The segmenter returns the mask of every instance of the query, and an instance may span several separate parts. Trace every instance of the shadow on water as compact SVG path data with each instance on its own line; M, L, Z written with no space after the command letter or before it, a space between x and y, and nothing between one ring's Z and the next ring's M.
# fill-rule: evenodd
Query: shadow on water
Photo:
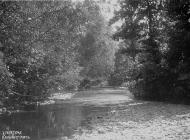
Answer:
M57 140L63 137L70 137L74 134L79 134L83 132L83 130L88 130L90 131L96 128L96 124L104 125L104 123L110 126L110 122L114 122L112 124L116 122L147 122L151 120L153 121L157 119L162 118L172 120L176 119L176 116L182 116L190 114L190 107L184 105L170 104L159 102L153 102L136 100L131 98L132 96L128 95L126 90L114 89L103 89L99 90L88 90L80 92L75 96L71 99L66 101L60 99L53 105L46 105L38 107L35 111L28 111L9 114L4 114L0 116L0 132L5 131L21 131L23 136L29 136L33 140Z
M66 101L60 100L56 101L57 104L41 106L35 110L9 114L4 114L0 116L0 131L21 131L23 136L28 136L32 139L30 140L52 139L64 137L69 137L73 135L76 131L80 133L80 130L85 129L91 130L93 126L92 124L94 117L101 118L100 116L103 114L107 114L111 109L110 103L117 103L126 102L128 99L125 94L126 94L126 90L103 89L95 90L88 90L79 92L73 99Z
M29 136L33 140L58 140L64 137L71 137L75 134L79 135L83 133L83 130L88 130L89 133L94 130L98 124L104 127L104 124L108 125L112 124L117 125L116 121L117 122L147 122L156 120L160 118L165 119L173 120L178 118L175 116L182 116L190 114L190 108L189 106L173 104L169 104L161 102L154 102L144 101L132 99L132 95L131 97L126 90L116 89L102 89L98 90L88 90L79 92L76 96L69 100L65 100L57 99L56 104L50 105L39 106L36 110L30 111L21 112L9 114L4 114L0 116L0 132L8 130L15 131L21 131L23 136Z
M89 116L95 116L92 114L95 114L108 111L110 107L104 107L84 106L68 103L62 103L64 104L42 106L37 109L37 110L30 112L25 112L15 113L10 115L6 115L0 116L0 128L1 132L4 131L8 130L15 131L22 131L22 135L27 136L28 136L33 140L38 140L47 138L50 139L64 137L70 137L73 133L74 135L75 131L81 127L85 127L86 128L91 129L90 126L91 120Z

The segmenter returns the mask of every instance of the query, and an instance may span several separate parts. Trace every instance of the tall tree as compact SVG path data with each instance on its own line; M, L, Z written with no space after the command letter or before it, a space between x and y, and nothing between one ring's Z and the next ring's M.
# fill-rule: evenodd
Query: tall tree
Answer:
M79 83L79 75L80 69L77 58L78 55L77 48L83 32L82 28L86 21L86 20L80 6L78 6L70 1L7 1L3 1L1 4L1 24L0 26L1 30L0 34L1 38L0 43L2 44L1 51L3 55L3 62L15 81L15 83L11 90L23 96L37 96L41 94L45 94L52 89L52 90L70 88L76 87Z
M167 14L166 10L162 2L163 1L151 0L140 1L136 0L122 0L120 6L121 4L121 9L117 12L115 16L110 22L112 23L119 20L124 21L121 27L115 35L114 37L117 39L122 39L126 43L125 47L120 48L120 56L125 54L127 58L128 57L132 56L133 58L133 67L128 67L128 69L133 69L134 74L131 74L131 72L127 72L126 78L130 75L130 79L136 81L136 89L138 89L138 84L145 91L138 94L144 94L152 97L152 98L160 96L161 92L159 88L167 84L163 82L166 73L164 72L166 68L165 57L165 50L168 39L167 32L165 32L167 23L168 22L166 14ZM155 92L155 89L158 89L158 92ZM132 59L129 59L130 62Z
M168 14L170 27L168 31L169 39L167 57L167 61L169 69L171 74L174 75L173 80L173 86L171 91L174 93L174 96L181 97L183 97L187 99L189 98L189 94L190 86L189 87L190 75L189 71L190 69L190 53L189 49L190 39L190 2L188 1L170 1L165 3L167 6L167 12Z
M81 64L84 68L82 74L86 76L87 78L98 79L105 79L109 76L113 69L114 63L114 56L116 45L116 43L112 40L111 36L112 32L112 28L108 26L108 24L102 14L97 3L91 0L86 0L83 5L84 9L86 9L85 13L88 18L88 21L86 27L86 32L85 36L81 41L81 45L79 49L79 51L81 55Z

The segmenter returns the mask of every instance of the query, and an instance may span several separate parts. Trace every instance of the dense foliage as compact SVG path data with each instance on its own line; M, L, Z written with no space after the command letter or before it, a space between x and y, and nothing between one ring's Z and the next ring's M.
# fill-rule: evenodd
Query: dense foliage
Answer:
M116 44L113 40L111 36L112 34L111 30L112 31L111 27L109 27L107 22L105 21L105 17L104 17L99 13L101 12L99 8L99 6L97 6L95 2L84 1L84 7L88 8L86 17L88 17L88 20L86 33L84 39L83 37L81 41L81 45L79 48L79 52L81 56L80 59L80 63L83 68L82 75L84 75L85 79L90 79L102 81L107 79L112 72L113 71L114 63L114 56L116 48Z
M58 90L77 89L84 78L88 77L92 78L99 77L107 77L113 66L114 51L111 38L110 31L106 22L103 18L97 4L91 0L87 0L83 2L73 2L69 0L63 1L0 1L0 83L0 91L1 101L6 99L9 101L13 98L19 101L44 98L47 95Z
M112 77L115 77L112 79L122 79L118 77L123 77L122 82L127 82L132 92L138 97L145 97L155 99L177 98L181 97L185 98L189 97L189 93L190 87L189 88L190 76L189 70L190 60L189 62L190 55L188 47L189 47L190 33L190 1L177 1L169 0L171 1L158 0L122 0L120 4L121 8L115 15L115 17L111 20L111 24L119 20L124 21L121 27L114 36L115 39L123 40L121 43L120 48L116 56L116 60L121 60L116 62L115 67L115 72Z
M118 28L114 36L112 29L102 15L101 10L97 3L92 0L85 0L82 2L73 2L69 0L63 1L0 1L0 99L4 102L14 103L11 99L17 99L17 101L34 100L44 98L50 93L60 90L68 90L82 88L94 85L97 85L103 81L108 81L110 85L119 86L124 84L133 92L136 97L142 97L154 99L172 99L181 97L185 98L189 98L190 82L190 53L188 48L190 39L190 1L160 0L120 0L120 10L116 12L114 18L109 22L112 24L118 21L122 22L122 26Z

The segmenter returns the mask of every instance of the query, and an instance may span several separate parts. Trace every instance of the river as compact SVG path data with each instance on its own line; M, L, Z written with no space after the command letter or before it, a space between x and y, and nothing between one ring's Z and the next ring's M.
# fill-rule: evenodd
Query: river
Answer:
M0 129L2 133L8 131L18 131L22 133L18 136L29 136L25 138L33 140L63 140L67 139L84 140L93 140L91 139L100 140L113 140L139 139L163 139L161 138L170 139L168 138L179 139L190 138L190 106L169 104L158 102L136 101L133 97L126 89L103 88L101 89L94 89L78 92L71 99L63 100L56 100L55 104L45 105L37 107L35 110L25 110L20 112L8 114L4 114L0 116Z
M113 105L131 101L131 100L126 94L126 90L119 89L97 89L95 90L90 90L78 92L72 99L66 100L56 100L56 103L54 104L40 106L34 110L27 111L29 110L22 111L18 113L7 114L3 114L0 118L0 126L1 132L6 130L13 131L21 131L23 136L29 136L33 140L39 140L47 138L51 138L68 137L72 136L76 131L79 131L84 128L91 129L91 121L93 117L103 113L109 113L111 110Z

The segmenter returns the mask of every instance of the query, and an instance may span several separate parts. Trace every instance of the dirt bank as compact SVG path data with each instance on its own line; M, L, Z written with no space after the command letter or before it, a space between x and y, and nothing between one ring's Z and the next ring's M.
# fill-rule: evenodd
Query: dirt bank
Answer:
M74 135L71 139L74 140L159 140L157 139L164 140L181 140L190 139L190 106L160 103L152 102L139 102L132 103L128 104L124 104L117 106L113 106L113 110L107 114L103 114L100 116L93 116L93 125L91 125L91 130L85 129Z

